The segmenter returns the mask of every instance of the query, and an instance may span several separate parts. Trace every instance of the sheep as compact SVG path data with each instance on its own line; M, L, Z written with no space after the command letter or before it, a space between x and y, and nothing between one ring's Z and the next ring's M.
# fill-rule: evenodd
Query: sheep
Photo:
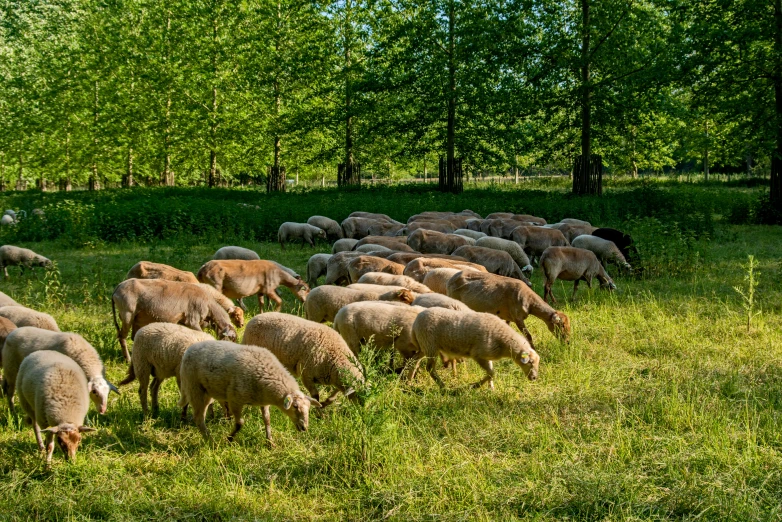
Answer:
M528 316L532 315L542 320L557 338L565 342L569 341L570 331L570 321L567 315L552 308L537 294L521 281L497 275L475 272L463 271L450 279L447 285L447 295L462 302L477 312L493 313L506 321L513 322L532 344L532 338L524 322Z
M389 236L406 235L406 226L403 224L395 224L383 222L375 222L366 228L367 236Z
M259 260L248 261L238 260L213 260L204 264L200 269L197 275L198 281L211 285L219 292L231 299L238 299L241 307L246 310L242 298L257 294L260 310L263 310L264 296L275 302L275 310L280 311L282 304L282 300L275 291L281 284L290 289L299 300L303 302L309 292L309 286L299 278L293 277L273 261Z
M469 307L457 300L439 293L430 293L428 294L422 294L415 298L411 306L419 306L425 308L440 307L454 310L467 311L471 310Z
M240 345L225 341L208 340L192 344L183 354L180 370L180 398L178 405L184 411L189 404L193 407L194 421L206 441L211 439L205 420L206 410L214 399L225 403L234 419L234 427L227 440L232 442L244 423L242 412L245 405L261 405L267 441L272 446L270 410L271 404L288 416L299 431L307 431L309 422L309 410L312 405L320 408L320 403L302 393L295 379L269 350L263 347Z
M624 256L616 245L611 241L596 236L588 235L580 235L573 240L572 247L580 248L592 251L598 258L601 262L604 268L607 268L607 262L612 261L629 270L633 269Z
M446 287L449 279L462 270L462 268L454 268L445 267L441 268L434 268L426 272L423 278L423 284L430 288L433 292L438 293L443 295L447 295L447 291Z
M440 354L450 358L471 358L485 370L486 376L471 386L477 388L488 382L490 389L494 389L493 379L494 373L492 361L508 357L522 369L529 380L534 381L538 376L540 358L526 338L517 333L501 319L491 314L459 311L442 308L429 308L419 313L413 325L413 334L423 356L427 358L427 370L441 388L444 384L435 371L435 357Z
M55 351L63 354L74 360L82 370L87 379L85 388L100 414L105 414L107 408L108 396L111 391L119 393L116 387L106 380L103 362L95 349L82 337L76 333L64 332L55 332L33 327L20 327L9 334L3 347L3 390L7 397L9 407L13 412L13 397L19 369L24 359L34 352L45 350Z
M12 322L4 317L0 317L0 368L2 365L2 349L4 345L6 339L9 334L13 331L17 329L17 326Z
M545 249L551 246L570 246L569 240L559 230L542 227L532 226L522 226L514 229L511 235L511 239L515 242L532 258L539 258Z
M527 271L532 272L533 268L528 257L519 244L514 241L496 237L487 237L476 240L475 246L484 247L503 251L508 253L522 271Z
M328 254L315 254L310 257L307 263L307 284L312 288L316 287L318 278L327 274L327 264L332 255Z
M325 231L328 239L338 240L344 238L344 233L339 223L327 217L316 215L317 216L312 216L307 220L307 224L318 227Z
M638 252L633 244L633 240L631 236L615 229L603 227L595 230L590 234L613 242L619 249L626 260L631 258L632 255L637 256Z
M411 291L406 289L390 290L383 293L377 292L365 292L349 288L327 285L313 289L305 304L305 315L308 320L318 323L329 321L333 322L335 316L339 309L352 302L367 301L397 301L407 304L411 304L415 297Z
M458 215L449 213L440 216L432 215L418 215L408 220L408 226L412 225L415 223L429 223L441 225L443 224L447 224L455 229L459 228L463 228L466 226L466 222L470 219L475 219L471 216Z
M366 212L360 211L350 213L349 217L356 217L376 220L377 221L382 221L393 224L398 225L402 223L389 217L388 215L384 214Z
M550 297L552 301L556 303L551 288L556 279L568 281L574 281L573 296L574 299L580 281L584 280L590 289L592 280L596 276L602 289L615 290L616 286L594 253L588 250L572 247L550 247L541 255L540 264L545 276L544 298Z
M371 235L385 235L383 234L373 234L370 232L370 228L385 225L390 225L391 223L387 221L360 217L347 217L341 224L345 238L361 239L364 237Z
M355 251L366 253L373 252L379 252L384 251L389 252L393 250L382 245L374 244L365 244L355 247L354 250Z
M356 250L363 245L369 244L374 245L381 245L391 250L403 252L414 252L414 250L407 245L407 238L402 236L397 237L383 236L366 236L357 242L354 248Z
M130 269L125 278L126 280L134 278L139 279L163 279L165 280L197 284L198 280L192 272L183 271L167 265L145 261L140 261Z
M49 351L40 351L27 357L20 366L16 384L20 405L25 413L26 419L32 426L39 449L46 452L46 467L51 466L55 437L67 460L74 459L81 440L81 434L96 430L83 424L89 405L86 379L83 371L72 359L60 353ZM40 434L45 433L45 445Z
M418 282L413 279L403 275L399 275L377 272L371 272L363 275L358 279L357 283L372 284L391 286L401 286L419 294L432 292L432 290L425 285Z
M212 259L215 260L227 260L231 259L236 260L260 260L260 256L255 251L241 247L235 246L225 246L217 250Z
M572 225L580 225L591 226L591 223L587 221L582 220L573 218L566 218L559 221L561 222L558 223L562 223Z
M11 215L5 214L0 218L0 225L3 226L9 226L14 225L16 224L16 220Z
M8 269L9 266L19 266L23 275L25 267L31 269L35 267L41 267L48 268L52 266L52 262L48 259L28 249L10 245L5 245L0 247L0 269L3 269L5 277L9 278Z
M568 241L572 243L575 238L581 235L590 235L598 229L590 225L586 225L566 224L568 233L567 235Z
M480 232L482 231L481 228L484 221L486 220L478 218L474 218L472 219L468 219L465 228L468 230Z
M474 263L484 266L489 273L496 274L521 280L526 284L531 287L531 283L511 256L506 251L489 248L474 246L464 246L456 250L454 254L464 257Z
M32 215L35 216L42 218L46 217L45 216L45 212L42 209L38 208L34 208L32 211Z
M378 272L401 275L405 269L405 265L392 262L382 258L367 256L360 256L349 261L347 265L349 278L350 282L357 282L360 277L367 273L374 272Z
M9 320L18 327L27 326L36 327L56 332L61 332L55 320L51 315L21 306L4 306L0 308L0 316Z
M487 272L486 268L481 265L464 261L454 261L449 259L425 258L418 258L408 263L405 268L402 274L422 283L426 273L433 268L446 268L471 269L483 272Z
M120 386L127 385L137 379L139 383L139 396L143 414L148 416L148 388L151 392L152 406L152 415L156 417L159 411L158 392L160 386L165 379L175 377L177 384L181 390L180 365L183 356L188 347L198 342L214 340L209 334L192 330L184 326L168 323L152 323L139 329L135 336L132 356L127 376L123 381L119 382ZM153 378L151 388L149 384L150 374ZM182 417L184 420L186 410L182 410Z
M520 226L535 226L530 223L526 223L510 219L493 219L491 220L485 220L481 225L481 231L492 237L498 237L506 239L510 239L512 235L513 230Z
M378 294L382 294L392 291L410 290L404 287L396 285L389 285L365 283L352 283L344 288L365 292ZM419 294L411 290L410 289L411 300L414 300ZM409 303L396 303L394 304L409 305Z
M332 246L332 254L336 254L340 252L351 251L357 244L359 240L351 238L344 238L336 241Z
M471 238L477 241L477 240L482 238L487 237L487 234L479 231L471 230L465 228L463 229L458 229L454 231L454 234L460 235Z
M7 306L21 306L20 304L16 302L16 301L6 294L0 291L0 307Z
M507 213L500 212L488 215L485 219L500 219L517 221L541 226L547 224L546 220L542 218L535 216L527 214L519 214Z
M412 232L408 238L408 245L413 249L419 252L429 254L452 254L458 247L469 245L475 241L470 238L454 234L445 234L435 231L419 229Z
M215 288L207 284L201 283L196 283L208 293L212 299L214 299L228 314L232 322L236 327L241 328L244 324L244 312L242 308L234 305L234 303L224 295L216 290Z
M254 317L248 324L245 330L243 344L248 345L264 346L276 356L285 368L295 376L300 376L304 386L315 400L320 402L318 385L335 386L335 391L321 404L324 408L336 400L336 395L341 392L352 400L357 400L353 386L364 383L363 370L344 341L337 332L326 326L300 317L287 314L269 313Z
M207 322L212 323L221 339L236 339L236 332L227 313L212 297L206 290L199 285L157 280L129 279L119 284L115 289L112 296L112 314L119 342L126 360L130 362L130 354L127 347L126 338L130 330L133 339L140 328L154 322L165 322L182 325L197 331L202 331L201 325ZM220 263L243 261L212 261ZM118 314L121 325L117 321Z
M450 222L443 220L421 220L419 221L414 221L407 225L405 229L409 235L418 230L423 230L445 234L452 234L460 226L453 226Z
M285 222L278 228L278 241L283 251L284 249L284 244L290 240L297 239L302 239L302 246L308 244L314 249L314 239L320 238L327 239L327 233L322 229L315 226L304 223Z
M363 255L361 252L340 252L331 256L328 261L326 273L325 284L330 285L349 283L348 263L353 260Z

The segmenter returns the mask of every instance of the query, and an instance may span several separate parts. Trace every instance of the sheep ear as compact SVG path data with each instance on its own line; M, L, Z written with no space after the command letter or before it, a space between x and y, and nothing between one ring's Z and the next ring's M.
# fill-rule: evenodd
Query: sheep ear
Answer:
M529 353L525 352L524 351L521 355L521 356L520 360L522 364L528 364L530 360L530 356Z
M310 404L315 406L319 408L323 408L323 406L320 402L309 396L306 396L306 397L310 402Z
M80 433L91 432L97 431L96 428L85 426L81 426L77 429Z
M117 387L113 384L112 383L107 381L107 383L110 389L110 391L116 393L117 395L121 395L121 393Z
M552 318L552 322L556 324L560 324L562 323L562 319L561 318L558 314L554 313Z
M56 434L60 432L60 430L59 426L51 426L53 427L49 427L43 430L40 431L49 433Z
M285 396L283 404L283 408L286 410L290 409L290 408L292 404L293 400L292 396L289 394Z

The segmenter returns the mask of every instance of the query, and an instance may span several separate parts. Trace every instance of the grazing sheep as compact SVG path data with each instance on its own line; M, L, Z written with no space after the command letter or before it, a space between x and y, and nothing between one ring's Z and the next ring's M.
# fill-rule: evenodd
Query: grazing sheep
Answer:
M405 227L408 235L409 235L418 230L423 230L432 232L436 232L444 234L452 234L460 226L455 226L448 221L442 220L418 220L412 222Z
M357 400L352 387L355 383L364 383L364 375L361 367L344 341L337 332L326 326L290 314L269 313L254 317L248 324L244 335L243 344L267 347L294 376L300 376L303 384L315 400L319 401L319 385L334 386L336 390L322 403L323 407L332 403L340 391L352 400Z
M388 215L384 214L366 212L360 211L350 213L349 217L355 217L371 219L378 221L384 221L389 223L398 225L402 223L389 217Z
M309 258L307 265L307 284L312 288L316 287L318 278L326 275L327 271L328 260L332 257L330 254L315 254Z
M41 217L41 218L45 217L45 213L42 209L38 208L34 208L32 211L32 215L34 216Z
M33 310L22 306L4 306L0 308L0 317L6 318L18 327L27 326L41 328L55 332L59 332L60 330L55 320L51 315Z
M595 254L591 251L573 247L550 247L541 255L540 264L546 279L544 290L544 299L550 297L552 301L556 302L551 288L556 279L568 281L574 281L573 296L574 298L580 281L584 280L591 289L592 279L596 277L600 283L601 289L616 290L616 286L605 270Z
M239 300L239 305L246 311L242 298L257 294L260 310L263 309L265 296L275 303L275 310L280 311L282 304L282 300L275 291L281 284L290 289L299 300L303 302L309 292L309 288L306 283L299 278L293 277L275 262L263 260L244 261L240 260L213 260L204 264L200 269L197 275L199 281L213 286L216 290L229 298Z
M0 219L0 225L3 226L7 226L14 225L17 223L16 222L15 218L10 215L6 214L4 214Z
M348 263L353 260L363 255L362 253L350 251L351 252L340 252L331 256L327 263L327 269L325 281L325 285L330 285L341 284L350 282L348 268Z
M328 240L336 240L344 238L344 233L339 223L334 220L324 216L317 216L312 216L307 220L307 224L320 228L326 232Z
M457 300L442 294L436 293L431 293L429 294L422 294L415 298L411 306L418 306L426 308L430 308L437 307L463 311L470 311L471 309L466 305Z
M244 312L241 307L235 306L233 302L224 295L216 290L215 288L207 284L201 283L196 283L208 293L228 314L232 322L236 327L241 328L244 324Z
M167 265L145 261L140 261L132 267L126 275L125 279L161 279L165 280L197 284L198 280L192 272L183 271Z
M350 238L344 238L342 239L336 240L332 247L332 254L336 254L340 252L352 251L357 244L359 240Z
M283 250L286 242L296 239L301 239L303 245L308 244L314 249L314 239L320 238L327 239L327 233L322 229L315 226L304 223L285 222L279 227L278 234L278 240Z
M457 256L438 254L424 254L413 252L414 253L399 252L391 255L386 258L390 261L406 265L412 261L419 258L436 259L442 259L457 262L467 263L466 259Z
M399 286L420 294L425 293L430 293L432 290L425 285L418 282L413 279L403 275L399 275L377 272L372 272L363 274L356 283L383 285L390 286Z
M478 218L474 218L472 219L468 219L465 228L468 230L474 231L481 232L482 223L486 220Z
M484 247L507 252L516 263L520 270L532 272L533 268L528 257L519 244L514 241L496 237L487 237L477 239L475 246Z
M631 271L631 266L626 260L624 256L616 245L612 241L606 240L596 236L588 235L582 235L575 238L572 244L573 247L589 250L595 254L601 262L605 269L608 262L613 262Z
M74 458L81 440L81 434L95 429L83 425L89 406L87 383L84 373L75 361L63 354L50 351L40 351L25 358L19 369L16 391L19 395L19 401L27 420L32 426L39 449L46 452L46 466L50 467L54 448L54 436L67 461ZM40 433L46 433L45 445Z
M495 314L504 320L514 322L531 343L531 336L524 322L530 314L545 322L548 328L557 338L567 342L570 335L570 321L567 315L552 308L537 294L526 285L517 280L492 274L464 271L450 279L447 285L448 296L462 302L475 311Z
M412 292L406 289L394 289L383 292L367 292L349 288L329 285L325 285L312 290L305 304L305 314L308 320L320 323L328 321L333 322L335 316L339 309L353 302L368 301L398 301L409 305L415 298Z
M55 351L63 354L74 360L82 370L87 379L85 388L100 414L104 414L107 408L108 396L111 391L119 393L116 387L105 379L105 369L102 361L96 350L81 336L75 333L54 332L34 327L20 327L9 334L3 347L3 390L7 397L9 407L13 412L13 396L18 373L23 360L31 354L38 351L45 350Z
M362 292L367 292L379 294L383 294L392 291L410 290L401 286L364 283L353 283L344 288L355 290ZM411 301L420 294L411 290L410 289ZM401 305L408 305L411 303L394 303Z
M585 225L567 224L567 235L568 241L572 243L575 238L581 235L590 235L598 229L590 225Z
M492 361L510 357L522 369L529 380L537 380L540 358L527 340L516 332L501 319L491 314L450 310L443 308L429 308L419 313L413 325L413 334L423 356L427 358L427 370L441 388L445 385L435 372L436 356L441 354L450 359L457 358L471 358L485 370L487 376L472 385L475 389L488 381L490 389L494 389L493 379L494 373Z
M16 302L16 301L6 294L2 292L0 292L0 307L7 306L21 306L20 304Z
M130 279L118 284L112 296L112 309L115 328L125 359L130 362L130 354L127 347L126 338L130 330L133 339L140 328L154 322L165 322L182 325L197 331L202 331L202 324L212 323L221 339L236 339L236 332L226 311L212 298L211 294L199 285L159 280ZM237 262L243 261L211 261L216 263ZM121 323L117 323L117 314Z
M434 268L425 273L423 280L423 284L434 292L444 295L447 295L447 290L446 288L448 280L463 269L460 268Z
M497 213L493 213L487 216L485 219L497 219L510 220L533 224L540 226L548 224L545 219L535 216L527 214L516 214L504 212L499 212Z
M389 261L378 257L366 256L361 256L349 261L347 265L348 273L350 282L357 282L360 277L367 273L374 272L378 272L401 275L404 270L405 266L400 264Z
M366 228L367 236L390 236L405 235L406 226L403 224L395 224L378 221Z
M9 334L13 331L17 329L17 326L12 322L4 317L0 317L0 368L2 365L2 349L4 345L6 339Z
M127 376L119 385L126 385L137 379L139 383L139 396L143 414L148 415L148 388L151 392L153 416L157 416L159 411L158 392L160 386L165 379L175 377L177 384L181 389L180 372L180 364L183 356L188 347L197 342L214 340L209 334L192 330L184 326L167 323L152 323L138 330L135 337L132 356ZM151 388L149 382L151 375L153 378ZM185 415L185 409L182 413L183 420Z
M445 234L430 230L419 229L412 232L408 238L408 245L413 249L419 252L427 254L440 254L451 255L458 247L469 245L475 241L470 238L454 234Z
M489 248L474 246L464 246L456 250L454 254L465 258L474 263L484 266L489 273L510 277L521 280L531 287L531 283L511 256L506 251Z
M430 270L436 268L456 268L462 270L467 269L471 269L483 272L487 272L486 268L481 265L465 261L455 261L450 259L424 258L419 258L411 261L406 265L403 275L410 277L415 280L422 283L426 273Z
M561 223L572 225L580 225L591 226L591 223L587 221L582 220L573 218L567 218L560 220L560 222Z
M5 277L9 278L8 269L9 266L19 266L22 274L24 273L24 268L44 267L47 268L52 266L52 262L48 259L28 249L10 245L0 246L0 267L4 272Z
M257 346L243 346L231 342L210 340L199 342L190 346L183 355L180 370L180 398L178 405L184 411L189 403L193 408L194 421L206 441L211 438L205 422L207 407L215 400L225 403L234 419L234 427L227 441L232 442L244 423L242 412L245 405L261 405L267 440L272 446L270 406L275 406L290 418L297 430L306 431L308 427L310 405L321 406L318 402L302 393L296 381L269 349Z
M381 245L375 244L366 244L358 246L353 250L364 253L375 252L383 252L381 251L389 252L393 250Z
M492 237L498 237L506 239L511 239L512 234L515 229L520 226L537 226L532 224L509 219L496 219L492 220L485 220L481 225L481 231Z
M559 230L542 227L532 226L521 226L513 230L510 238L515 242L532 258L539 258L544 251L551 246L570 246L569 240Z
M358 242L354 248L356 250L360 247L367 244L383 246L390 250L393 250L401 252L414 252L414 250L407 245L407 238L402 236L395 237L385 236L367 236L358 241Z
M361 217L347 217L341 224L345 238L361 239L370 235L386 235L384 234L372 234L369 229L373 227L376 228L381 227L384 225L391 225L393 224L387 221Z
M633 255L637 256L637 250L633 244L633 240L631 236L613 228L604 228L606 227L594 230L591 235L607 240L612 241L621 252L627 261Z
M226 246L217 250L212 259L217 260L259 260L260 256L255 251L241 247L235 246Z
M477 241L477 240L482 238L487 237L487 234L479 231L471 230L464 228L462 229L458 229L454 231L454 234L463 236L471 238Z

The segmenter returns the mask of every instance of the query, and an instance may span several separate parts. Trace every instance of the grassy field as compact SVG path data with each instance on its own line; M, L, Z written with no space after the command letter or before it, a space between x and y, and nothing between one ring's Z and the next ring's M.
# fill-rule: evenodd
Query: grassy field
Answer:
M205 446L192 422L179 423L176 385L171 379L162 386L160 418L143 420L134 383L112 398L105 417L90 410L89 421L100 430L86 437L75 462L67 465L57 452L52 471L45 471L30 427L19 428L3 403L0 407L0 519L130 519L463 520L657 520L661 519L778 520L782 517L782 227L731 226L717 221L712 233L686 241L687 257L648 272L645 278L616 277L617 293L582 288L575 302L569 299L572 283L555 286L561 309L571 316L574 334L569 346L557 342L537 319L528 321L542 358L540 378L531 384L508 359L497 364L496 392L466 388L482 374L474 362L463 365L457 378L441 370L448 389L442 392L423 371L410 386L370 366L373 387L363 408L344 400L310 418L310 431L300 434L278 410L271 413L276 449L265 445L260 409L247 408L245 426L234 444L224 442L231 424L224 420L211 421L217 445ZM224 241L180 234L148 242L88 242L77 249L67 240L19 243L57 260L59 271L20 276L15 268L0 289L25 304L55 315L62 329L81 333L100 351L113 383L126 373L111 319L110 292L134 263L143 258L195 271ZM265 242L244 241L240 244L302 272L312 250L287 249ZM750 253L758 259L760 272L752 328L734 286L746 286L744 265ZM301 313L301 306L285 290L285 312ZM537 270L532 279L536 290L542 294L541 274ZM495 210L511 206L500 192ZM251 315L257 312L257 301L249 300ZM649 248L663 249L665 242L649 243Z

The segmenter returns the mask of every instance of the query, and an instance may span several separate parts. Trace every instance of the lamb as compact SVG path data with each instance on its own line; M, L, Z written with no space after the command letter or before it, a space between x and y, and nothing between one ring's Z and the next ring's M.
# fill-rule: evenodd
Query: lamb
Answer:
M459 268L450 268L446 267L444 268L435 268L426 272L423 278L423 284L432 291L443 295L447 294L446 286L449 279L462 270Z
M229 298L239 300L239 305L246 311L242 298L257 294L259 303L259 309L263 310L264 296L275 302L275 310L280 311L282 304L282 300L275 291L281 284L290 289L299 300L303 302L309 293L309 286L299 278L293 277L273 261L259 260L250 261L236 260L213 260L204 264L200 269L197 275L198 281L211 285L219 292Z
M524 322L530 314L545 322L548 328L558 339L568 342L570 334L570 321L567 315L552 308L543 299L527 286L518 280L492 274L464 271L450 279L447 285L448 296L462 302L475 311L493 313L505 321L514 322L531 343L531 336Z
M344 341L337 332L326 326L290 314L271 313L255 316L248 324L244 335L243 344L267 347L294 376L300 376L304 386L315 400L319 401L319 385L334 386L335 390L322 404L324 408L335 400L337 394L341 392L352 400L357 400L353 386L364 383L363 370Z
M295 239L302 239L302 246L307 243L314 249L314 239L320 238L327 239L327 233L322 229L312 225L305 223L284 222L279 228L278 233L278 240L283 250L286 242Z
M409 277L403 275L399 275L377 272L371 272L363 275L358 279L357 283L372 284L391 286L401 286L419 294L432 292L432 290L425 285L420 283Z
M55 437L67 460L74 459L81 440L81 434L96 430L83 424L89 405L86 379L84 373L77 363L67 356L53 351L43 350L26 357L19 367L18 379L16 383L20 405L25 413L26 419L32 426L39 449L46 452L46 467L51 466ZM45 445L41 436L42 432L46 434Z
M209 293L199 285L189 284L160 280L129 279L119 284L112 295L112 312L118 339L126 360L131 361L126 342L127 333L132 330L132 339L140 328L154 322L165 322L182 325L197 331L202 331L202 325L208 322L213 324L221 339L236 339L236 331L231 324L228 314L212 297ZM234 262L247 263L241 261L212 261L219 263ZM117 322L117 314L122 325Z
M568 239L559 230L542 227L532 226L522 226L512 230L511 239L515 242L532 258L539 258L545 249L551 246L570 246Z
M9 266L19 266L22 274L24 273L24 268L42 267L47 268L52 266L52 262L48 259L28 249L10 245L0 246L0 267L4 272L5 277L9 278L8 269Z
M21 306L20 304L16 302L16 301L6 294L0 291L0 307L7 306Z
M398 225L402 223L389 217L388 215L384 214L366 212L360 211L350 213L349 217L356 217L376 220L377 221L382 221Z
M260 256L255 251L241 247L235 246L226 246L217 250L212 259L217 260L227 260L231 259L236 260L260 260Z
M528 257L519 244L514 241L496 237L487 237L476 240L475 246L489 248L503 251L508 253L522 271L527 271L532 272L533 268Z
M404 272L405 266L400 264L389 261L381 258L369 256L361 256L349 261L347 267L350 282L357 282L360 277L367 273L374 272L379 272L400 275Z
M156 417L159 411L158 392L160 386L165 379L175 377L177 384L181 390L180 365L183 356L188 347L198 342L214 340L209 334L192 330L184 326L167 323L152 323L138 330L135 337L131 363L129 367L127 377L118 384L122 387L138 379L139 385L139 396L143 414L148 416L148 388L151 392L152 404L152 415ZM149 384L150 374L153 378L151 388ZM182 410L182 418L185 419L185 410Z
M340 252L351 251L355 248L359 240L350 238L345 238L335 241L332 247L332 254L336 254Z
M408 238L408 244L412 249L422 253L431 254L452 254L458 247L469 245L475 241L470 238L454 234L444 234L436 231L419 229L412 232Z
M426 272L434 268L457 268L462 270L467 269L471 269L483 272L487 272L486 268L481 265L464 261L455 261L448 259L419 258L408 263L405 268L403 274L419 282L423 282Z
M616 245L612 241L606 240L596 236L588 235L582 235L575 238L572 244L573 247L589 250L595 254L601 262L605 269L610 260L620 265L629 270L633 269L624 256Z
M197 284L198 280L192 272L183 271L167 265L145 261L140 261L130 269L125 278L126 280L134 278L139 279L163 279L165 280Z
M479 231L471 230L464 228L462 229L458 229L454 231L454 234L460 235L471 238L477 241L477 240L482 238L487 237L487 234Z
M403 252L414 252L414 250L407 245L407 238L402 236L395 237L385 236L366 236L357 242L354 249L357 249L363 245L369 244L374 245L382 245L388 249Z
M299 431L307 431L309 422L309 410L312 405L320 407L318 402L302 393L296 381L275 356L268 349L257 346L246 346L224 341L207 340L191 345L183 355L180 370L180 398L178 405L184 411L189 404L193 407L195 423L206 441L211 438L205 422L206 409L215 400L225 403L234 419L234 427L227 441L232 442L244 423L242 412L245 405L261 405L267 441L272 447L270 405L275 406L288 416ZM253 324L254 318L248 325Z
M591 289L592 279L596 277L600 283L602 289L615 290L616 286L605 270L595 254L591 251L573 247L550 247L541 255L540 264L546 279L544 290L544 298L550 297L552 301L556 302L551 288L556 279L561 279L567 281L574 281L573 298L575 296L580 281L584 280Z
M526 284L531 287L531 283L510 255L505 251L482 247L474 246L465 246L456 250L454 254L464 257L472 262L484 266L489 273L496 274L521 280Z
M329 254L315 254L309 258L307 265L307 284L312 288L316 287L318 278L322 276L326 275L328 261L332 256Z
M375 244L366 244L355 247L354 250L355 251L366 253L373 252L380 252L382 251L389 252L393 250L381 245Z
M470 311L471 309L467 306L459 301L438 293L431 293L429 294L422 294L415 298L411 306L419 306L425 308L437 307L463 311Z
M55 320L51 315L33 310L22 306L5 306L0 308L0 317L6 318L18 327L28 326L40 328L56 332L61 332Z
M75 333L52 332L48 330L32 327L20 327L9 334L3 348L3 390L7 397L9 407L13 412L13 396L20 366L25 358L34 352L45 350L55 351L63 354L74 360L83 372L87 380L85 388L100 414L105 414L107 408L108 396L111 391L119 393L116 387L105 379L105 369L102 361L96 350L82 337Z
M487 376L472 385L475 389L488 381L490 389L494 389L493 379L494 373L492 361L508 357L522 369L529 380L534 381L538 376L540 358L527 340L516 332L501 319L491 314L450 310L443 308L429 308L419 313L413 325L413 334L423 356L427 358L427 370L441 388L445 385L435 372L436 355L442 354L449 359L470 357L485 370Z
M312 216L307 220L307 224L317 227L325 231L328 239L335 240L344 238L344 233L339 223L334 220L324 216L315 215L317 216Z
M406 289L390 290L384 293L376 292L365 292L349 288L327 285L314 289L305 303L305 316L311 321L318 323L329 321L333 322L335 316L339 309L348 304L361 301L398 301L409 305L415 298L412 292Z

